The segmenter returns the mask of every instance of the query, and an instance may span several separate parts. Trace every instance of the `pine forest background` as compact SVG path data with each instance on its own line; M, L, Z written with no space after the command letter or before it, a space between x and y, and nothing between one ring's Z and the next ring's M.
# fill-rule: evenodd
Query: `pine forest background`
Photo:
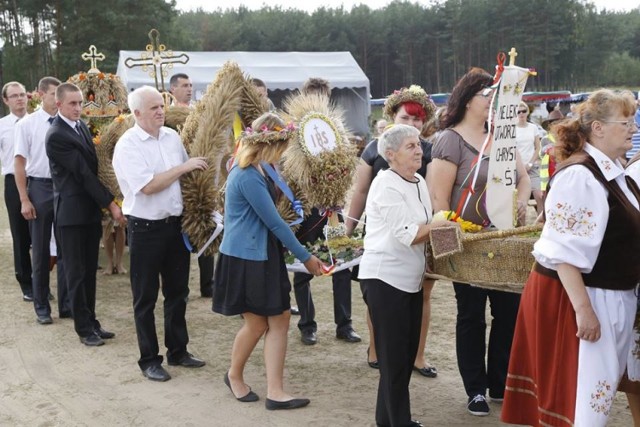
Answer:
M597 11L594 5L585 0L448 0L429 6L403 1L396 1L381 9L374 10L363 4L348 10L341 8L321 8L312 13L266 6L255 12L244 7L214 11L180 12L173 1L153 0L138 1L112 0L106 3L72 0L0 0L0 83L15 80L22 81L30 91L43 75L55 75L63 80L90 66L79 57L92 43L107 57L99 66L102 72L115 72L119 50L142 50L148 42L148 33L151 28L158 28L162 42L175 51L350 51L370 79L372 97L383 97L394 89L414 83L423 86L429 93L448 92L458 78L474 65L493 71L498 51L507 51L513 46L518 49L517 65L536 69L539 76L529 79L526 90L569 90L575 93L597 87L625 87L637 89L640 84L640 8L627 12Z

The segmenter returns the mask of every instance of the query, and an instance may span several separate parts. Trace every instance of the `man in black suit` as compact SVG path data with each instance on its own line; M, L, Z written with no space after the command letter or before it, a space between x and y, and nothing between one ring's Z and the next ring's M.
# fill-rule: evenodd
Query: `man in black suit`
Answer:
M110 193L99 181L97 176L98 164L96 153L88 127L80 119L83 101L82 93L78 87L70 83L62 83L56 90L56 103L59 111L46 135L46 152L49 159L54 191L54 205L55 223L61 242L62 257L66 263L66 275L75 329L82 343L89 346L98 346L104 344L103 339L114 338L114 334L103 329L95 316L96 288L96 274L101 233L101 208L108 208L114 220L124 225L125 220L121 210Z

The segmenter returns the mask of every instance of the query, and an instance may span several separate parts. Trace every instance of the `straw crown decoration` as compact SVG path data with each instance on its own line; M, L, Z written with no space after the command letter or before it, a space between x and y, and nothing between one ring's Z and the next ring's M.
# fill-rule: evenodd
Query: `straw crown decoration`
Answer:
M400 105L407 102L414 102L420 104L423 108L427 116L427 120L432 117L436 109L435 105L423 88L418 85L412 85L408 88L401 88L400 90L396 90L385 99L383 114L392 120Z

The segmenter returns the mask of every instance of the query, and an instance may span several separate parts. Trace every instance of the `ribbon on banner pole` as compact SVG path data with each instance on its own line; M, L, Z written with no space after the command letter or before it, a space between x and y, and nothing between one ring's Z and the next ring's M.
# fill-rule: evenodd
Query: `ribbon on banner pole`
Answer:
M274 182L283 193L289 200L295 213L298 215L298 219L295 220L289 223L289 227L300 224L304 219L304 214L302 204L299 200L295 199L295 197L292 191L278 172L269 164L265 162L261 162L260 164L263 169L267 174Z

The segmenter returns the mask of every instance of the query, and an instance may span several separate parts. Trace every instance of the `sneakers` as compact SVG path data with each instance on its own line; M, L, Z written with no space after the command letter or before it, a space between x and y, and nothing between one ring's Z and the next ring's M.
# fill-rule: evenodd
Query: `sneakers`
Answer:
M476 416L487 416L489 413L489 408L488 404L484 395L479 394L473 397L469 397L468 402L467 409L470 414Z

